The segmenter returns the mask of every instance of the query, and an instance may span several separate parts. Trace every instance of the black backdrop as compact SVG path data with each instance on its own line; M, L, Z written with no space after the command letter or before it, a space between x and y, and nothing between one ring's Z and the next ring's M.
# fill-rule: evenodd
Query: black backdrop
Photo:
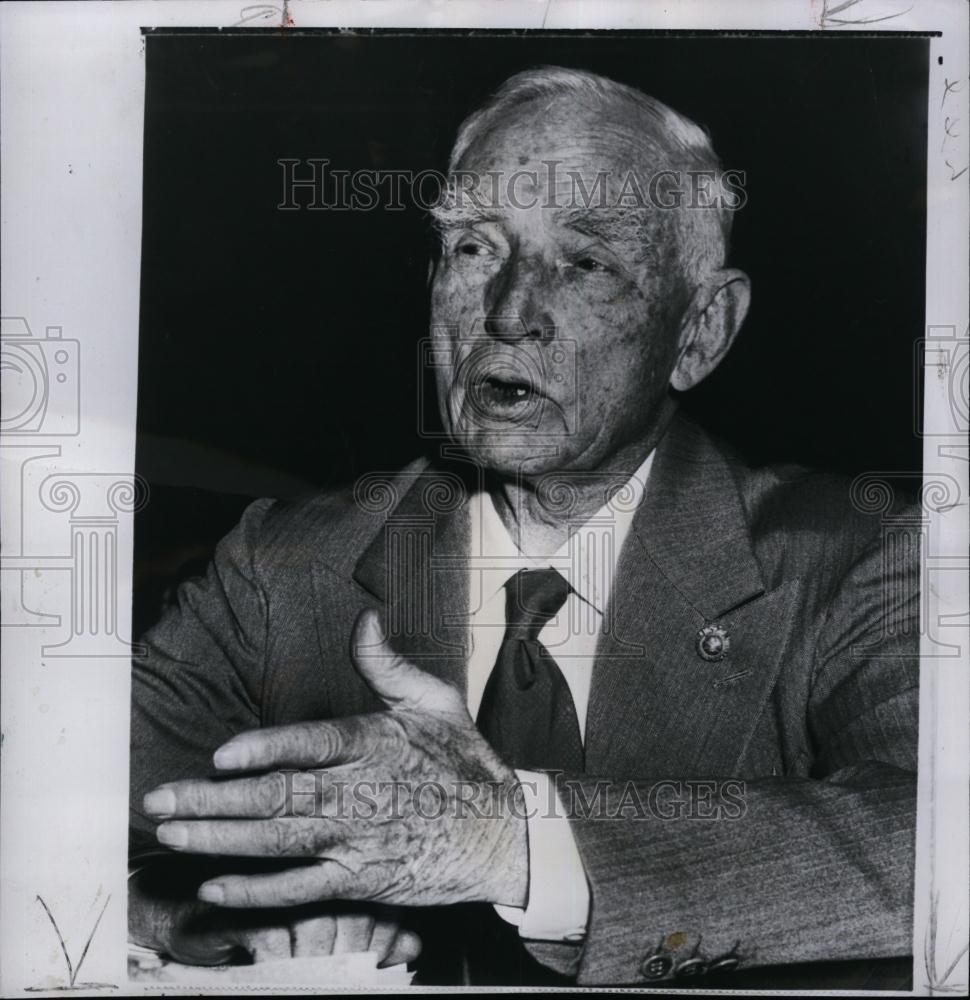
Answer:
M927 38L895 35L463 32L246 32L148 32L137 470L152 486L151 501L136 522L135 631L156 617L165 586L198 567L250 498L345 482L372 468L397 468L421 449L416 411L419 381L416 344L427 331L426 275L430 237L424 213L411 203L402 211L280 211L283 158L324 158L332 169L443 170L458 122L512 72L546 63L583 67L638 86L706 126L726 167L746 170L748 203L736 218L732 262L753 277L753 305L742 334L721 369L684 399L696 416L758 461L791 460L845 470L919 470L921 445L913 430L914 342L923 334Z

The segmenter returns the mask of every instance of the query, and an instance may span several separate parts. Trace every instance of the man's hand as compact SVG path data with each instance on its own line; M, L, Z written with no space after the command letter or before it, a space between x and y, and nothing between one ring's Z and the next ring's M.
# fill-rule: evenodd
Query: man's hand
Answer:
M304 863L273 874L219 876L200 886L199 899L229 907L278 907L329 899L371 900L412 906L475 901L525 906L529 876L526 821L515 773L499 759L475 727L457 690L396 655L384 641L375 612L363 612L355 627L352 649L357 670L387 705L387 712L252 731L233 738L214 753L215 766L225 772L263 772L221 781L180 781L161 786L145 796L145 811L164 821L157 831L159 841L172 849L197 854L303 859Z
M175 900L153 892L139 874L129 880L129 919L131 940L160 952L184 964L209 966L244 961L258 962L295 957L325 956L340 953L374 951L380 967L413 961L421 952L421 941L415 933L401 926L400 914L390 907L335 904L325 904L278 910L229 910L193 900ZM176 869L168 881L178 877Z

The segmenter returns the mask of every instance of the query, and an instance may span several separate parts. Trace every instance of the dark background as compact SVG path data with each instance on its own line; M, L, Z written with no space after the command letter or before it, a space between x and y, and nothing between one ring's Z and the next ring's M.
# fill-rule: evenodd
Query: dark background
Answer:
M894 35L466 32L302 33L250 29L241 34L148 32L137 470L151 485L151 501L136 521L135 632L152 623L175 580L197 570L249 500L346 482L373 468L395 469L419 453L417 341L428 332L426 277L430 240L426 217L417 207L366 212L282 211L282 158L327 158L330 169L443 169L458 123L508 76L523 68L550 63L587 68L641 88L707 127L726 168L746 170L748 205L736 216L732 260L753 278L753 305L744 329L723 366L683 401L701 421L745 451L752 461L787 460L844 470L919 471L922 445L914 433L914 344L924 328L925 167L928 40Z

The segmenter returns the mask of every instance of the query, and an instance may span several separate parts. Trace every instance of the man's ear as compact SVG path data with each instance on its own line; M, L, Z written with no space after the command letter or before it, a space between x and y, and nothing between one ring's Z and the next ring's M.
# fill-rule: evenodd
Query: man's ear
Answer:
M678 359L670 378L671 387L679 391L686 391L699 383L716 368L727 352L740 329L750 304L750 279L742 271L734 269L722 269L713 273L697 287L682 320Z

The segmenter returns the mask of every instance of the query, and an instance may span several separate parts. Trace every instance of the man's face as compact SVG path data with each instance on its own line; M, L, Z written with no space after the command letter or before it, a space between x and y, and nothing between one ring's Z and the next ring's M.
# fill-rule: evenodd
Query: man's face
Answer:
M633 205L628 178L663 170L666 165L650 155L620 114L577 112L561 104L538 112L528 105L500 127L476 139L457 166L464 175L458 200L435 214L443 235L443 252L432 282L432 325L439 401L446 430L485 466L505 474L601 469L626 446L645 438L665 396L676 357L679 321L688 299L678 248L676 212Z

